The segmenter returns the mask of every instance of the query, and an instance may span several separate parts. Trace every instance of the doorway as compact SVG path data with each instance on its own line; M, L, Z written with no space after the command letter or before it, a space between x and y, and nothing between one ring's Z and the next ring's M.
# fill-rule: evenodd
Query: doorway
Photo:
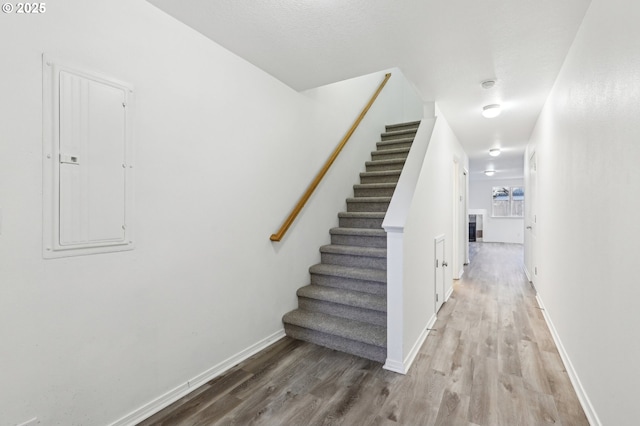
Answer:
M535 289L535 284L537 272L536 257L537 217L537 188L538 184L537 179L537 158L534 150L529 157L526 169L525 183L527 184L526 188L525 207L525 271L528 278Z
M460 279L464 272L464 265L469 264L468 245L468 208L467 203L468 181L468 173L456 156L453 160L453 225L452 234L453 238L452 253L452 275L453 279Z
M438 312L444 302L445 292L445 280L446 276L445 269L448 265L445 259L445 235L441 235L435 238L435 257L434 261L435 269L434 293L435 307L435 312Z

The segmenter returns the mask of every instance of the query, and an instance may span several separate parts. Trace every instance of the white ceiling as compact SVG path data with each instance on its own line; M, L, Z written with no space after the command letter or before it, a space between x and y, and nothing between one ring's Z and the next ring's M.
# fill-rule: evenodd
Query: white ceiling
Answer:
M492 164L498 171L493 179L522 176L524 148L548 93L551 88L591 0L265 0L147 0L153 4L297 90L303 90L398 66L420 93L424 101L436 101L469 155L471 180L484 178L482 172ZM503 104L503 114L496 119L485 119L480 114L482 105L497 103ZM495 87L486 91L479 82L490 78L498 79ZM504 153L496 158L488 157L490 147L501 147Z

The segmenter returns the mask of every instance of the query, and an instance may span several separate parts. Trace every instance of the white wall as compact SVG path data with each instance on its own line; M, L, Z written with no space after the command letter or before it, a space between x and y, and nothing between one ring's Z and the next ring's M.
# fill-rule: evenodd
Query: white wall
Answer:
M435 320L434 271L435 237L445 235L445 257L452 265L454 224L454 159L461 165L460 172L468 167L468 158L445 118L436 106L437 117L416 182L411 182L415 189L408 200L403 190L403 180L411 156L408 160L393 198L383 226L388 233L388 335L388 356L385 368L400 372L407 372L427 333L427 327ZM453 280L453 268L445 268L446 295L451 293ZM420 129L413 145L419 142L421 134ZM400 331L401 339L391 334ZM426 126L429 120L424 120L421 126ZM462 230L461 237L466 237L467 233ZM458 253L463 261L465 253ZM402 207L401 211L395 211L395 207Z
M495 186L524 186L524 179L483 179L481 180L471 180L469 187L469 210L485 210L486 214L483 217L483 242L524 243L524 218L503 218L491 216L492 206L492 188Z
M638 424L637 399L640 378L640 341L638 337L640 288L633 276L638 256L640 229L637 213L640 209L640 172L638 166L640 155L640 78L638 72L640 68L640 3L622 0L593 0L531 137L529 152L535 149L538 168L538 225L536 253L538 273L535 285L570 363L568 367L579 379L578 390L582 395L593 424L629 426Z
M0 425L13 425L37 416L43 425L105 425L170 391L187 387L187 381L210 373L218 366L282 333L281 315L296 306L295 289L309 282L307 267L319 260L318 246L329 239L328 232L352 187L358 168L366 160L386 122L416 117L403 95L385 92L301 215L281 244L268 241L380 82L382 73L352 82L320 103L307 93L299 94L142 0L69 0L49 5L45 14L38 16L2 15L0 29L0 47L3 57L0 82L0 210L2 214L0 237ZM42 98L41 54L93 70L135 86L135 207L136 247L135 251L50 260L42 260Z
M445 255L450 265L453 254L453 229L454 225L453 202L453 160L458 159L463 167L468 169L468 158L444 116L436 109L437 119L420 177L405 229L404 249L405 257L404 272L405 282L405 305L404 309L405 327L404 347L407 353L413 347L433 315L435 303L434 296L434 239L440 235L445 234ZM445 268L445 293L449 295L453 282L453 268Z

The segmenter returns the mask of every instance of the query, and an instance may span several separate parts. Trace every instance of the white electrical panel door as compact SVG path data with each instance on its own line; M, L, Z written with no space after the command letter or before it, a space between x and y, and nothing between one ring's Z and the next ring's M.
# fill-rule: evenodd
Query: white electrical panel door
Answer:
M45 90L49 90L49 97L45 96L45 106L50 102L50 110L45 108L45 134L48 127L51 131L51 137L45 139L45 150L47 157L45 164L45 257L57 257L132 249L131 224L131 148L129 106L132 89L110 80L49 62L45 60Z
M125 143L125 105L126 93L121 89L65 72L60 72L60 142L59 154L60 196L60 231L59 236L61 245L109 242L122 242L125 238Z

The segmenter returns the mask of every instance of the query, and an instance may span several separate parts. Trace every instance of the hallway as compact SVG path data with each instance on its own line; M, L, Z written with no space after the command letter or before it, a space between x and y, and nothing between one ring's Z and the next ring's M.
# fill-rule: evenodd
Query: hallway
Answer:
M167 425L259 424L264 425L459 425L463 426L532 425L548 424L578 426L589 424L579 403L535 299L535 295L522 270L523 254L521 245L493 243L472 243L471 264L466 267L463 279L454 283L454 292L439 312L439 318L417 357L408 375L404 376L383 370L380 364L287 338L283 339L140 424L144 426Z

